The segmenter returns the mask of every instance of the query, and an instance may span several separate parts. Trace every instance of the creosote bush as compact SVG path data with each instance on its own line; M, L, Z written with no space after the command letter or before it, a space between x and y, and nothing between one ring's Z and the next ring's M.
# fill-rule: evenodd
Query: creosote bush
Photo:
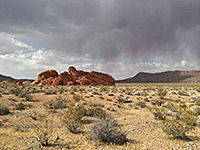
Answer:
M98 107L88 107L86 111L85 117L86 116L94 117L101 118L106 118L104 117L108 116L104 110L102 108Z
M111 117L109 117L107 118L98 120L95 122L94 123L90 130L90 134L88 138L94 140L100 140L102 142L106 143L110 143L118 145L122 145L128 142L128 140L126 136L125 132L123 132L117 124L115 120Z
M17 87L18 88L12 88L10 91L10 93L15 95L18 96L21 92L22 94L22 90L21 89Z
M158 89L157 94L161 99L165 99L163 98L167 95L167 91L164 89Z
M33 136L33 138L34 138L43 146L49 146L51 145L53 140L52 141L53 131L53 121L48 118L50 117L46 114L47 115L40 115L42 114L38 115L38 118L37 122L34 123L33 128L36 135L37 136Z
M187 132L194 129L196 120L196 115L192 112L188 110L184 109L178 111L176 116L174 116L167 120L163 121L163 131L169 135L171 135L176 139L188 139L186 132Z
M85 115L86 113L86 107L84 101L81 101L77 103L72 102L69 106L68 109L61 114L63 117L63 121L65 124L68 130L73 133L77 133L81 132L82 125L81 120Z
M70 103L69 104L67 108L64 112L61 112L61 115L66 126L69 131L76 134L77 133L81 132L82 127L83 123L81 120L84 116L96 117L101 118L105 118L106 114L104 110L102 108L98 107L91 107L93 106L89 103L86 103L83 98L83 97L78 95L74 95L73 99L75 100Z
M172 136L173 138L178 139L188 139L187 135L186 134L187 132L192 130L194 129L196 124L196 120L197 114L187 109L189 108L185 107L182 107L171 104L170 104L165 107L159 107L149 108L149 109L153 114L157 120L162 120L162 124L163 126L162 128L165 133ZM174 113L174 115L170 115L169 116L168 111L170 111Z
M165 120L165 119L167 116L167 112L165 108L161 107L155 107L153 108L149 108L149 109L154 116L156 120Z
M84 99L81 95L75 94L73 96L73 100L75 100L77 102L84 100Z

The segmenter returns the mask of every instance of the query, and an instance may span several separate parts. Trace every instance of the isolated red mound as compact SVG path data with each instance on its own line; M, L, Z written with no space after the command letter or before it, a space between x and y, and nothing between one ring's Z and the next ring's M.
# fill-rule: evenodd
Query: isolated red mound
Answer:
M32 84L49 85L79 85L86 86L90 85L93 86L102 85L111 86L115 85L115 81L113 77L107 74L93 71L89 72L82 71L80 70L76 70L76 68L71 66L71 67L68 68L68 72L64 72L59 75L56 70L47 70L43 72L42 72L38 75L38 79L33 82Z

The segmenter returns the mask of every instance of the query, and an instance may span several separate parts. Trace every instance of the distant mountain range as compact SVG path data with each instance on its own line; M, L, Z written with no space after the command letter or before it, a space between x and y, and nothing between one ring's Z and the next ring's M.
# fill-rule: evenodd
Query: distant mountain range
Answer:
M12 82L18 81L22 82L27 81L33 82L35 80L29 79L15 79L9 76L5 76L0 74L0 82L7 80L11 81Z
M117 80L116 83L200 83L200 70L194 70L190 71L168 71L164 72L154 73L141 72L134 76L134 77L121 80ZM0 82L7 80L8 80L12 82L19 81L21 82L28 81L32 82L36 80L30 79L16 79L9 76L1 75L0 73Z
M151 73L141 72L134 76L134 77L126 79L121 80L117 80L116 83L200 83L200 70L193 70L191 71L169 71L157 73Z

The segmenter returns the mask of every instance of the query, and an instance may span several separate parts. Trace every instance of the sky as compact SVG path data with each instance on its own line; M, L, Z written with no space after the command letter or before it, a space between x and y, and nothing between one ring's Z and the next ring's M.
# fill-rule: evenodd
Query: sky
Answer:
M60 73L67 70L69 66L74 66L79 70L89 71L94 70L110 74L117 80L132 77L139 72L158 72L172 70L199 70L200 60L200 0L0 0L0 74L7 75L17 78L29 78L36 79L38 74L42 71L50 69L55 69Z

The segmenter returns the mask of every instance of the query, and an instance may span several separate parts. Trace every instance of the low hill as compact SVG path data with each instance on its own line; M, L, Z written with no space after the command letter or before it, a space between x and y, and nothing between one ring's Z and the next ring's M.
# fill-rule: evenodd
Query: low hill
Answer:
M1 75L0 73L0 82L7 80L8 80L12 82L18 81L22 82L27 81L33 82L35 80L29 79L15 79L9 76Z
M122 80L119 80L115 82L118 83L200 83L200 71L194 70L190 71L169 71L157 73L149 73L141 72L134 76L134 77Z

